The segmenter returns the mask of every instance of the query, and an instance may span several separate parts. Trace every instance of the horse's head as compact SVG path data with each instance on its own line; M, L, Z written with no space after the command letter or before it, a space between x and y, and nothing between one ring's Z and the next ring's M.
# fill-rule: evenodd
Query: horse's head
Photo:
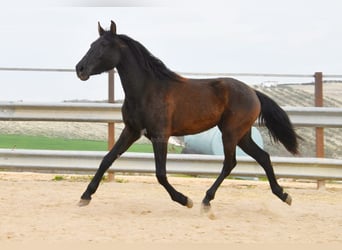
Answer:
M120 42L118 37L116 33L116 25L112 20L111 22L110 31L105 31L98 22L98 31L100 36L97 40L92 43L90 48L86 54L76 66L77 75L82 81L88 80L91 75L99 74L112 69L117 66L120 60Z

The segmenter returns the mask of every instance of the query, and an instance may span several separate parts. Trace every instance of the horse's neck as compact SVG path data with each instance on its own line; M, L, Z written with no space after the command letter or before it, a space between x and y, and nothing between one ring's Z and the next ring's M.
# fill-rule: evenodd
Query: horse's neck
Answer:
M122 56L122 60L118 66L117 65L118 74L119 74L122 86L125 93L125 98L135 99L139 97L144 90L145 88L145 84L147 76L143 69L139 66L134 57L130 52L126 52L124 56Z

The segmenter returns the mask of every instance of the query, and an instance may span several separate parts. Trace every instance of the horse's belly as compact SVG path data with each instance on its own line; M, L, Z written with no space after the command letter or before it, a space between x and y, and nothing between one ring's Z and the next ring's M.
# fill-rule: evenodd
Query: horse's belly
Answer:
M174 117L172 124L172 134L176 136L186 135L189 134L193 134L201 132L211 128L215 126L219 123L220 119L220 115L218 114L210 113L212 114L205 113L207 114L202 114L202 112L197 113L187 113L183 112L182 115L178 115L177 117Z

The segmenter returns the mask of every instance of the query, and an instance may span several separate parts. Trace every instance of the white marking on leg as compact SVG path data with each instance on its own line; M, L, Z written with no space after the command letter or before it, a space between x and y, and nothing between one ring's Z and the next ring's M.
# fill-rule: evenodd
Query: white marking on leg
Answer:
M142 136L145 135L143 136L147 135L147 131L145 127L144 129L142 129L140 133L141 133Z

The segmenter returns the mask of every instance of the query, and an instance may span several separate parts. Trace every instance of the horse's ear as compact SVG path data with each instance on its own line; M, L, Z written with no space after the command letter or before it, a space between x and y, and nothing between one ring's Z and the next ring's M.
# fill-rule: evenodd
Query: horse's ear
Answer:
M106 31L101 27L100 22L98 22L98 32L101 37L104 33Z
M116 35L116 25L114 21L111 21L111 23L110 30L113 35Z

